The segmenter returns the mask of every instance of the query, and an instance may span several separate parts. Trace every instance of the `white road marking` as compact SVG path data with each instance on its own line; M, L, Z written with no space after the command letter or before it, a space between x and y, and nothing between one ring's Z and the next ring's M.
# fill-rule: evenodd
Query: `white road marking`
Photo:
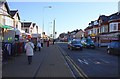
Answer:
M101 60L106 63L111 63L102 59Z
M84 58L83 60L79 59L78 60L79 62L83 64L87 64L88 65L89 64L88 61L87 62Z

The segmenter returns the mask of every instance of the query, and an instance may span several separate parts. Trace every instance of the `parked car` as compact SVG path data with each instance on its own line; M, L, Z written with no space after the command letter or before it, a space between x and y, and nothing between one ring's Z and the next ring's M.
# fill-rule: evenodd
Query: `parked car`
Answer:
M120 55L120 42L116 41L114 41L110 43L107 48L107 53L110 54L115 54Z
M95 49L95 45L93 41L90 39L89 38L86 42L86 46L87 48L91 48Z
M95 45L92 39L88 38L90 39L86 38L83 38L81 41L81 42L83 46L83 47L88 48L93 48L94 50L95 46Z
M75 40L70 40L68 43L68 49L73 50L74 49L78 49L83 50L83 45L82 47L81 41Z

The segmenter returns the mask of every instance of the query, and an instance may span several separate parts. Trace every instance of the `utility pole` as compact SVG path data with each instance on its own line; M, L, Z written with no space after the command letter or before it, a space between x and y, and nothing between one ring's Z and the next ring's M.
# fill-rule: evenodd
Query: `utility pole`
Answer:
M55 20L54 18L53 25L53 41L55 38Z
M54 46L55 38L55 18L53 21L53 44Z

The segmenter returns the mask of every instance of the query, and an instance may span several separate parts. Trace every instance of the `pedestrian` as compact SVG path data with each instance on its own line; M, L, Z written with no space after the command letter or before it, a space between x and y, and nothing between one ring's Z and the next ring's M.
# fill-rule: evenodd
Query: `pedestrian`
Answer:
M48 48L49 46L49 39L47 39L47 44L46 42Z
M34 43L34 51L36 51L37 47L37 43Z
M55 39L53 39L53 44L54 46Z
M42 37L41 42L41 47L43 47L43 43L44 41Z
M26 44L25 45L26 54L28 58L28 64L31 64L32 62L32 56L34 55L33 51L34 47L34 45L31 41L31 39L28 39Z
M40 52L41 50L41 43L42 42L38 41L37 46L39 50Z

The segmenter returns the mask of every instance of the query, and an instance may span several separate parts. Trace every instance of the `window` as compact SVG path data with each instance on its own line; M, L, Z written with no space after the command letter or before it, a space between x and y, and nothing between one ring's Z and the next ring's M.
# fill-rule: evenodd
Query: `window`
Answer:
M25 29L25 32L28 33L28 31L29 30Z
M105 26L104 28L104 32L108 32L108 26Z
M114 31L118 31L118 23L110 23L110 32Z
M117 25L115 24L114 23L113 30L117 30Z
M105 28L104 27L103 25L101 28L101 33L103 33Z

